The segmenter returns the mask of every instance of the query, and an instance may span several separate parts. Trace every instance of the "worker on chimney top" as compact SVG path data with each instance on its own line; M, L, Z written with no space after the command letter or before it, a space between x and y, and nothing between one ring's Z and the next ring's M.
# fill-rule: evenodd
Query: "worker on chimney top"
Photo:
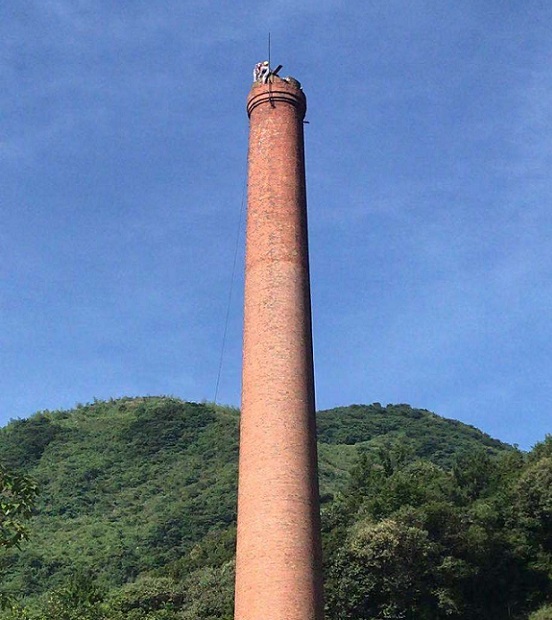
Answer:
M254 68L253 76L255 82L267 83L270 73L270 67L268 61L264 61L256 64Z

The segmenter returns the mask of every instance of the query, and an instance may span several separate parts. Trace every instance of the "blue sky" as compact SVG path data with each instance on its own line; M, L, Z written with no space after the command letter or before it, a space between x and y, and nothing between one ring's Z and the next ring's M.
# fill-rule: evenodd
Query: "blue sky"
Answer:
M477 426L496 437L528 448L550 431L551 382L550 375L551 312L552 128L552 4L538 1L306 1L279 0L231 3L204 1L11 0L0 5L0 80L0 423L44 409L70 408L78 402L128 395L169 394L196 401L214 397L246 169L247 125L245 102L254 63L266 57L267 32L272 32L272 61L302 82L309 103L306 137L317 396L319 408L356 403L408 403ZM242 229L218 401L239 405L243 250Z

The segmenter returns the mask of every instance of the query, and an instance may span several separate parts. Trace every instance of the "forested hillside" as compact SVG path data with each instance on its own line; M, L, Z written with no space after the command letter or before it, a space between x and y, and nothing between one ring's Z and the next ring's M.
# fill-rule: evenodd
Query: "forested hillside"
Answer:
M39 485L35 516L28 522L29 540L18 547L0 547L0 589L19 596L19 603L2 617L33 620L171 620L232 618L232 598L239 413L234 409L167 398L148 397L97 402L68 411L43 412L0 429L0 462L11 470L29 474ZM552 440L547 440L527 455L493 439L474 428L404 405L356 405L318 413L319 451L328 619L424 618L525 618L549 601L552 566ZM531 618L550 618L544 608Z

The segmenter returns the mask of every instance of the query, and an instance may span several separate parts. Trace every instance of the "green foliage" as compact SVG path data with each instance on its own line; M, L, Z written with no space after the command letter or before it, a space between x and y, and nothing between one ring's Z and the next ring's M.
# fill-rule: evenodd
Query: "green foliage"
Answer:
M40 413L30 418L12 421L6 428L0 430L2 442L2 459L10 468L19 469L26 469L37 464L48 445L63 431L59 426L53 423L51 417L44 413Z
M113 593L107 605L110 616L139 620L150 618L161 617L182 608L188 597L186 589L184 585L168 578L152 577L142 577L136 581L125 585Z
M475 428L456 421L443 418L425 410L415 409L406 404L381 406L378 402L372 405L355 405L318 412L317 419L319 441L323 444L338 444L355 445L366 451L373 452L386 447L390 442L404 446L411 457L428 458L440 465L450 467L460 453L470 453L475 449L485 448L491 455L503 451L506 446Z
M528 456L530 462L534 462L538 461L543 458L548 457L552 457L552 434L547 434L542 442L538 442L531 451Z
M353 618L410 618L409 610L416 609L421 618L435 604L427 595L431 590L432 577L431 568L437 556L435 548L424 530L388 518L379 522L367 520L357 523L349 535L346 547L337 554L329 575L329 583L335 586L328 588L327 600L329 616L338 620Z
M529 616L528 620L552 620L552 605L545 605L535 612Z
M67 584L54 590L49 594L44 611L44 620L103 620L105 616L100 605L105 594L98 586L92 574L88 571L78 571L70 577Z
M0 464L0 582L5 575L5 550L15 547L19 549L22 541L28 539L28 531L25 523L31 516L37 492L37 485L30 477L13 472ZM5 609L13 604L13 595L6 591L0 589L0 610Z
M233 620L233 602L234 568L233 561L218 567L207 566L192 573L185 582L188 588L189 602L181 616L178 617L184 620L229 620Z
M328 617L336 620L374 618L437 619L446 617L467 619L490 618L527 618L527 613L550 596L552 559L549 549L550 458L543 457L536 461L533 453L527 460L519 452L506 452L498 458L490 458L484 451L460 455L451 470L447 470L425 460L410 462L396 457L391 446L387 455L361 457L339 502L334 508L325 527Z
M535 539L547 553L552 553L552 457L546 456L530 465L519 478L515 491L516 506L524 526L531 532Z
M30 477L13 472L0 464L0 549L17 546L29 536L24 522L31 517L37 491L37 486L34 480Z
M179 446L190 444L197 442L203 430L215 421L215 414L205 407L194 403L184 403L171 399L167 399L150 406L142 405L136 409L134 418L127 428L122 434L122 438L128 445L134 458L140 459L151 456L162 450L172 450Z
M36 511L30 522L30 542L21 549L5 545L1 560L6 571L5 586L27 597L4 618L12 620L226 620L232 619L236 506L238 411L210 404L186 403L173 398L149 397L79 405L73 412L44 412L0 430L0 453L37 479L41 489ZM552 439L548 437L526 455L472 428L405 405L373 405L329 410L318 414L319 446L327 609L327 620L401 618L418 620L501 618L521 620L544 618L552 592L551 517ZM17 516L23 526L27 512Z

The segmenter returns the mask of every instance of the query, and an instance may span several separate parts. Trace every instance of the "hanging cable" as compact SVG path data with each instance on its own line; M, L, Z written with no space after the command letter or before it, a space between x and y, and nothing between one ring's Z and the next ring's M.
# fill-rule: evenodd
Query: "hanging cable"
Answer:
M227 305L221 349L213 401L216 405L220 381L222 372L227 336L232 297L234 285L241 232L247 184L247 178L245 178L242 192L242 196L237 230L234 253L231 277L227 303Z

